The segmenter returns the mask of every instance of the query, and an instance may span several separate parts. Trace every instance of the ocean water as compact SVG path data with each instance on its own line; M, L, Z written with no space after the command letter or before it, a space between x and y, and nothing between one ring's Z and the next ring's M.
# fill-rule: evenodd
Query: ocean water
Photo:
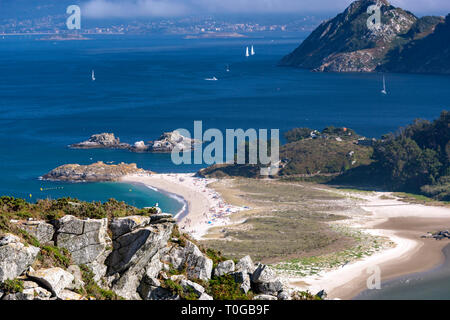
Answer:
M0 195L11 195L32 200L68 196L90 201L103 201L113 197L140 207L154 205L157 201L166 212L178 212L183 204L165 195L141 186L132 186L119 183L99 183L81 184L42 182L38 178L57 166L68 163L89 164L96 161L135 162L140 167L158 172L195 172L203 165L173 165L168 154L139 154L121 150L70 150L67 145L87 139L92 133L113 132L125 142L146 141L157 139L161 133L179 128L192 129L194 120L202 120L204 129L275 128L282 131L301 126L320 129L329 125L351 127L361 134L371 137L378 137L418 118L434 119L450 104L450 77L395 74L386 75L389 96L381 95L382 74L324 74L277 66L278 61L300 44L302 35L287 37L265 35L257 38L231 39L208 39L186 40L177 36L157 37L105 36L86 41L39 41L34 37L6 37L0 40ZM256 56L246 58L244 54L246 45L255 45ZM91 81L91 69L95 69L96 81ZM204 81L214 75L220 81ZM228 64L231 72L225 72Z
M450 291L447 284L450 282L450 245L443 249L443 253L445 257L445 262L441 265L432 270L424 272L404 276L382 283L380 290L367 290L358 295L355 300L450 300Z

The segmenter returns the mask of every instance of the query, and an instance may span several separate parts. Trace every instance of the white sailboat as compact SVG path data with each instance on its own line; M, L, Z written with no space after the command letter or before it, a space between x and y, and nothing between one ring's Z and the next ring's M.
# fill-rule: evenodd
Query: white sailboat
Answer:
M92 69L92 74L91 75L92 81L95 81L96 80L95 75L94 69L93 71Z
M381 92L382 94L387 95L386 84L385 77L383 74L383 90Z
M218 81L218 80L215 76L212 78L205 78L206 81Z
M247 57L251 56L249 54L249 49L247 45L246 50L246 57Z
M256 54L255 53L253 45L251 47L251 54L252 56Z

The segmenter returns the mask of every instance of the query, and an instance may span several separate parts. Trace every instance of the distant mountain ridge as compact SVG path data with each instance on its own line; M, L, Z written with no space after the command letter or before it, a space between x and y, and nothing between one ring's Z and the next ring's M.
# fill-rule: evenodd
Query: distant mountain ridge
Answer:
M419 67L427 62L421 61L415 61L413 52L428 42L429 37L436 37L435 42L449 37L450 31L442 27L446 20L441 17L428 17L419 18L410 12L393 6L387 0L359 0L352 3L345 11L334 18L323 22L297 49L283 58L280 63L281 66L290 66L308 69L320 72L373 72L378 70L389 71L403 70L402 72L435 72L438 68L428 71L427 66ZM370 15L367 9L373 5L379 5L381 14L381 27L369 29L367 25ZM450 63L439 58L433 63L437 65ZM409 70L407 66L402 64L406 61L415 66ZM432 61L434 52L428 52ZM435 36L438 30L440 35ZM438 49L435 44L434 48Z

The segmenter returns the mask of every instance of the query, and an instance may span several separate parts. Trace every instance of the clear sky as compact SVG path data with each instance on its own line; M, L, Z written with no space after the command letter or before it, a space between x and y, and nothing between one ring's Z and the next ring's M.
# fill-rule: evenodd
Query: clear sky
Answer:
M117 17L176 16L189 14L202 13L220 14L229 13L296 13L300 14L317 13L337 13L343 11L353 0L87 0L83 7L84 14L96 18ZM391 4L413 12L418 15L431 14L445 15L450 13L450 0L390 0Z

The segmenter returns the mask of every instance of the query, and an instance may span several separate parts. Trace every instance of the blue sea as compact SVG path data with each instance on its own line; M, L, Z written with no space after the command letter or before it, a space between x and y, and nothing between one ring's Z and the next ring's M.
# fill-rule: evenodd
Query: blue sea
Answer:
M39 41L37 36L0 38L0 194L25 198L31 201L43 198L73 197L88 201L105 201L112 197L139 207L151 206L158 202L163 211L177 213L184 204L166 194L159 193L144 186L119 183L61 183L40 181L39 177L57 166L68 163L89 164L98 161L133 162L142 168L162 173L198 171L203 165L174 165L168 154L142 154L119 150L71 150L67 145L85 140L93 133L113 132L124 142L147 141L157 139L161 133L180 128L192 130L194 121L203 120L203 128L234 129L262 128L279 129L283 132L295 127L306 127L321 129L329 125L349 127L368 137L379 137L383 134L394 131L418 118L435 119L450 103L450 76L391 74L386 75L388 95L382 95L382 74L324 74L277 66L279 60L298 46L304 35L298 34L286 36L272 34L238 39L184 39L179 36L156 37L134 36L104 36L85 41ZM255 46L256 56L245 58L245 46ZM91 81L91 69L95 70L96 82ZM219 81L204 81L216 76Z
M257 38L233 39L184 39L178 36L156 37L134 36L104 36L85 41L38 41L39 36L0 38L0 194L26 198L31 200L69 196L89 201L104 201L113 197L140 207L154 205L157 201L165 211L176 212L183 206L180 202L142 186L130 186L118 183L71 184L39 181L39 177L57 166L68 163L90 164L97 161L134 162L140 167L161 173L172 172L196 172L202 165L173 165L168 154L137 154L122 150L70 150L67 145L87 139L92 133L113 132L125 142L146 141L157 139L161 133L179 128L192 129L194 120L202 120L204 129L275 128L283 132L291 128L303 126L320 129L329 125L351 127L361 134L371 137L378 137L418 118L434 119L448 106L450 99L450 77L395 74L387 75L388 96L380 94L382 79L381 74L324 74L277 66L278 61L300 43L303 35L293 35L289 37L263 35ZM247 45L255 45L256 55L246 59L244 52ZM91 80L91 69L95 69L96 81ZM215 76L220 81L204 81Z

